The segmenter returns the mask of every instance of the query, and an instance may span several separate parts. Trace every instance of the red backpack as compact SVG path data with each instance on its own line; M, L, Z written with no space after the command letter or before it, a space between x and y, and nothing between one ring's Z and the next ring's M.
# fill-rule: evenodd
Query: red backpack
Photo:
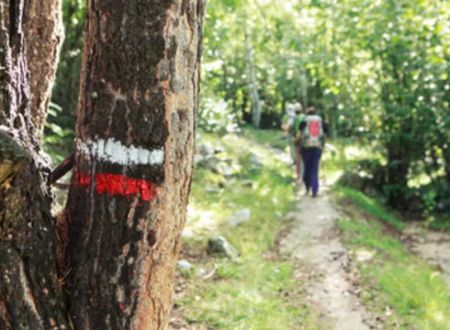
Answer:
M302 132L302 147L307 148L322 148L324 141L324 134L322 118L318 115L307 115L304 120L306 124Z

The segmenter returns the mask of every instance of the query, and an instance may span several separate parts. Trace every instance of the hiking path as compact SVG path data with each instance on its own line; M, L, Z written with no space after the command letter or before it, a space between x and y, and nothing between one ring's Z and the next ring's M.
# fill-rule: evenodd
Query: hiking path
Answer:
M349 262L348 252L341 241L339 233L336 227L336 222L339 218L339 212L331 202L329 193L325 190L317 199L307 196L301 196L297 206L297 211L288 217L295 219L291 231L280 241L280 249L282 254L291 258L300 269L298 273L306 290L307 299L306 303L317 313L320 329L349 330L361 330L378 328L373 322L373 318L360 301L357 294L360 290L353 278L353 274Z

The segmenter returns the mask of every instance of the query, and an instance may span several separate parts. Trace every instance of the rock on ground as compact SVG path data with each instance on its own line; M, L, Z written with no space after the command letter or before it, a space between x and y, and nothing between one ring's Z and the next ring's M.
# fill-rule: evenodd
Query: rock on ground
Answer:
M212 238L208 240L208 244L207 249L208 254L213 255L227 257L231 259L234 259L238 257L238 255L237 251L225 238L221 236L217 236Z

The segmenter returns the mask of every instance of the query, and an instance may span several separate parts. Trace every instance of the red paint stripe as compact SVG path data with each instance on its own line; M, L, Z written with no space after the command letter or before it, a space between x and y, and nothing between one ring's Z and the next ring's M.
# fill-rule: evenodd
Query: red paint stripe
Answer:
M95 191L100 194L107 194L113 196L135 196L140 195L140 199L144 201L152 201L157 195L156 185L152 182L147 180L130 178L124 175L116 174L95 174ZM91 185L91 175L84 173L76 173L75 180L79 186L90 187Z

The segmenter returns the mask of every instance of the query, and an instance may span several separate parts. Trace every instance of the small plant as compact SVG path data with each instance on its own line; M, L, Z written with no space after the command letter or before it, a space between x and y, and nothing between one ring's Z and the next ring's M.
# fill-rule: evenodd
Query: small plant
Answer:
M237 117L236 115L229 106L227 102L221 99L212 98L204 97L201 101L198 119L198 124L200 128L206 132L217 133L222 134L229 133L237 131Z

